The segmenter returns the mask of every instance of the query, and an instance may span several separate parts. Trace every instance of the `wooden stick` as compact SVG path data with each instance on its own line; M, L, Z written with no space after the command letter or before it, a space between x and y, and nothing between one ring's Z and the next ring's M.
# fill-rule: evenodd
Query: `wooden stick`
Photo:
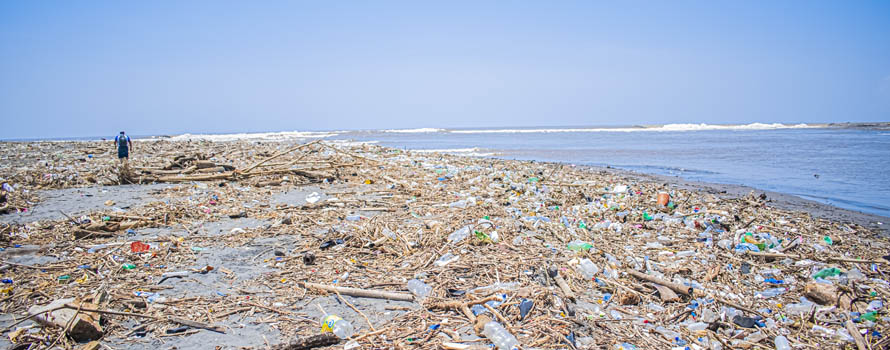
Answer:
M344 298L342 296L337 290L333 290L337 295L344 303L362 316L371 329L372 331L376 331L375 327L373 325L365 314Z
M573 292L567 283L562 277L562 276L557 273L555 277L553 278L556 282L565 295L566 298L574 301L575 300L575 296Z
M299 283L303 288L320 290L329 292L333 292L351 296L383 299L412 302L415 301L414 296L409 294L385 291L368 290L355 288L331 286L306 282Z
M858 329L852 321L848 319L844 324L846 329L850 334L853 338L859 350L868 350L868 347Z
M728 306L751 313L755 314L762 317L764 319L770 318L769 317L758 311L727 300L726 299L718 298L715 297L714 299L719 302Z
M626 270L627 273L641 280L647 281L665 286L676 292L684 295L691 296L692 294L692 287L687 286L671 282L652 276L644 274L634 270Z
M249 172L255 168L267 162L289 153L290 153L304 147L320 142L322 140L317 140L301 145L299 145L278 154L267 158L249 167L242 171L237 171L240 173L245 173Z

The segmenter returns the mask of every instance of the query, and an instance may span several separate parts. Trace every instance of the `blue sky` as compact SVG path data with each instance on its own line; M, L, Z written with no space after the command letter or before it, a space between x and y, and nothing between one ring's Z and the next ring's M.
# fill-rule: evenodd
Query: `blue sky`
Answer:
M212 132L438 127L614 125L691 122L702 123L890 121L890 1L636 1L614 2L576 1L449 2L153 1L0 1L0 138L115 135L122 128L135 135Z

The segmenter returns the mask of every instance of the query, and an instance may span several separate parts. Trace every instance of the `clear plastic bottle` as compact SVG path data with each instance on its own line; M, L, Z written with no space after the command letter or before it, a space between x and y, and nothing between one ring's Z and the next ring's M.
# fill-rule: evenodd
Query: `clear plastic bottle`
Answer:
M655 331L662 335L665 339L672 341L681 336L683 336L681 334L675 331L670 330L662 326L660 326L655 329Z
M459 256L453 254L449 252L443 255L433 263L435 266L442 267L446 265L459 259Z
M694 332L695 331L702 331L706 329L709 325L708 323L702 322L694 322L696 323L691 323L685 326L690 331Z
M354 329L350 322L343 319L336 315L325 315L321 321L322 325L322 333L331 332L341 339L347 339L353 335Z
M407 287L412 294L414 294L417 298L422 299L428 295L433 288L421 281L416 279L412 279L407 282Z
M590 260L585 258L581 260L578 269L581 274L588 280L592 279L595 275L599 273L599 267Z
M471 227L469 226L465 226L455 231L448 236L448 239L449 243L458 243L466 238L470 235Z
M762 298L771 298L782 294L787 290L784 288L772 288L756 293L756 296Z
M519 343L517 339L511 334L499 323L494 321L490 321L484 325L482 334L492 341L499 350L511 350L518 349Z
M785 336L779 335L780 336L776 336L774 341L775 347L776 350L790 350L792 349L789 342Z
M676 253L675 256L678 257L687 257L694 256L696 252L693 250L687 250L685 251L681 251Z

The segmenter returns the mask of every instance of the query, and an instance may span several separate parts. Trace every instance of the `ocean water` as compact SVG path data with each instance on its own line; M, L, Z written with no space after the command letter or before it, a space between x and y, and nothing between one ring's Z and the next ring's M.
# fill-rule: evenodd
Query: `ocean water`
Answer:
M426 129L391 131L342 132L329 138L372 142L391 147L414 150L434 150L457 154L515 159L564 162L574 164L609 166L641 172L681 177L690 180L741 185L796 195L800 197L849 209L890 217L890 131L885 130L763 125L764 124L732 127L716 127L693 125L648 128L596 129L592 128L451 130Z

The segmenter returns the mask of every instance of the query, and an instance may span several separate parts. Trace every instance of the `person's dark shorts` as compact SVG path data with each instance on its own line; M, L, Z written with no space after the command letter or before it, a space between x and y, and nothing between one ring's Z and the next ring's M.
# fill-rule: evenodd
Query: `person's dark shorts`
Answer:
M118 151L118 155L119 159L122 158L128 158L128 149L124 148L119 148Z

